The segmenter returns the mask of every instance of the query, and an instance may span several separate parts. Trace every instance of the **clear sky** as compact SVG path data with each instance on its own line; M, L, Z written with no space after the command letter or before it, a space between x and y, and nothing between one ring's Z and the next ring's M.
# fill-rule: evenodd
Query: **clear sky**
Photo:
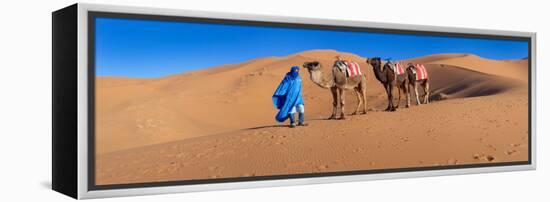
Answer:
M338 51L349 52L365 57L372 57L376 56L398 60L440 53L469 53L492 59L520 59L528 56L528 43L524 41L496 40L453 37L441 37L429 36L364 32L354 32L327 30L303 29L260 26L229 25L198 23L107 18L100 17L96 19L96 74L100 76L153 77L158 77L226 64L234 64L261 57L282 56L313 49L333 49Z

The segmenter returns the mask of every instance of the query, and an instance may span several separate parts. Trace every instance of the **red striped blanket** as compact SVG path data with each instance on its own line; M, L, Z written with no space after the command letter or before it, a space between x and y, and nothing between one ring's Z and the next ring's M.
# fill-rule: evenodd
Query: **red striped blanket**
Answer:
M416 64L415 66L416 70L416 79L419 80L428 79L428 73L424 65L420 64Z
M395 71L397 75L401 75L405 73L405 71L401 64L402 63L397 62L399 63L395 63Z
M352 76L362 75L362 73L360 69L360 67L356 62L352 61L350 62L346 61L343 63L345 63L347 67L346 69L348 77L354 77Z

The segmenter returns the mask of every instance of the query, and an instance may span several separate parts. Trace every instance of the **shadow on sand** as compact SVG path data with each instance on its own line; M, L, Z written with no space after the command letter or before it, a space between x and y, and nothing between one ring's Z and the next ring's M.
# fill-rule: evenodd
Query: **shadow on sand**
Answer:
M288 128L289 126L288 122L284 123L283 123L275 125L271 125L261 126L248 128L242 129L245 130L254 130L258 129L273 128ZM335 120L340 120L338 119L329 119L328 117L326 118L322 118L308 119L308 120L312 121L316 121ZM307 119L306 121L307 124Z

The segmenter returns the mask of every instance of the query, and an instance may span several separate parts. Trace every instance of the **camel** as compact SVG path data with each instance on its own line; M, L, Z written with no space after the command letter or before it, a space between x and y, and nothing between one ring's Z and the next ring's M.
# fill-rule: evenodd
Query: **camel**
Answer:
M428 104L429 102L429 89L430 87L429 78L417 80L417 75L416 77L417 71L413 63L409 63L407 68L406 71L408 75L409 80L409 84L414 88L415 98L416 96L417 105L420 105L421 103L419 99L419 95L417 87L419 83L423 88L425 93L424 92L423 100L423 104Z
M403 91L406 96L407 101L406 108L410 107L409 81L409 77L407 76L407 72L400 75L396 75L391 66L395 64L388 62L382 66L381 58L377 57L373 58L367 59L367 63L371 65L373 69L376 79L383 85L386 91L388 99L388 105L385 111L396 111L399 105L401 98L401 91ZM397 87L398 93L398 98L397 105L394 105L393 98L393 91L394 87Z
M340 119L345 119L344 109L345 103L345 90L354 90L356 94L358 102L356 109L353 115L357 115L362 104L363 104L363 114L366 114L367 103L366 98L366 75L362 74L347 78L345 70L340 69L337 64L338 64L339 60L337 60L332 67L332 74L326 77L321 70L321 64L317 61L303 63L303 67L307 69L310 75L312 82L322 88L330 89L333 99L333 108L332 115L327 119L336 119L336 115L338 111L338 104L340 104Z

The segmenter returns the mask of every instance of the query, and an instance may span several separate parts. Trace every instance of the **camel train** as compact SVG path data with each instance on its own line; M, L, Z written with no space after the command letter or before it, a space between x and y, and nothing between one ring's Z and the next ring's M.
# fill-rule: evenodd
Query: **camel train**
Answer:
M331 75L325 77L321 70L323 66L317 61L303 63L303 67L308 70L311 81L322 88L330 89L333 99L333 110L329 119L345 119L344 106L345 108L345 92L348 90L353 90L357 98L357 105L353 115L359 114L361 106L363 106L362 114L367 114L366 85L366 74L362 74L358 64L352 61L346 61L338 56L332 67ZM421 104L418 91L418 85L424 88L423 104L429 104L429 82L428 73L424 65L409 63L406 69L403 69L403 64L400 62L395 63L388 60L383 66L380 57L369 58L365 61L372 66L375 77L382 84L386 91L388 100L388 105L385 111L396 111L401 100L401 90L406 96L406 108L410 107L410 91L413 87L417 105ZM397 86L398 96L397 104L394 103L393 90ZM339 111L340 117L336 117Z
M384 87L386 91L388 99L388 106L385 111L395 111L399 106L401 99L401 90L406 96L406 108L410 107L410 87L414 88L415 97L418 105L421 105L417 88L419 83L424 89L423 104L429 104L429 84L428 73L426 69L423 65L409 63L407 68L404 71L401 63L395 63L388 60L382 67L381 60L378 56L373 58L367 59L367 63L371 65L376 78ZM397 87L398 95L397 105L394 105L393 100L393 91L394 87Z

